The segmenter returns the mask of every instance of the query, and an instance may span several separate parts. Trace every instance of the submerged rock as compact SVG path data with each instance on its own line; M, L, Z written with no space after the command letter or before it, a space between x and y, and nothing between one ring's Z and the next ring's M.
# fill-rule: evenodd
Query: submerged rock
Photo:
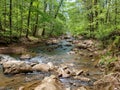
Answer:
M42 80L41 84L37 86L34 90L67 90L65 88L61 82L56 76L52 75L49 77L45 77L44 80Z

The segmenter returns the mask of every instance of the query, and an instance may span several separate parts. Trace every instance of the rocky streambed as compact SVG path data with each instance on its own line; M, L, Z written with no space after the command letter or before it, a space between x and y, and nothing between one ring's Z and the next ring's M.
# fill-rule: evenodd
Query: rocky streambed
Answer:
M118 87L110 87L111 81L110 84L108 80L106 80L108 84L104 87L104 83L103 86L99 87L101 84L100 78L103 77L104 79L111 78L112 82L116 82L117 79L114 78L115 74L112 74L105 77L104 74L104 70L101 70L97 64L98 64L99 57L98 50L98 45L96 41L92 40L84 40L81 36L77 39L67 36L61 37L56 39L52 38L47 41L43 44L39 44L31 46L28 51L33 53L28 53L20 55L10 54L12 56L0 54L0 65L1 63L0 70L0 90L115 90L119 90L118 84L120 83L114 84ZM34 53L35 55L32 54ZM105 88L108 87L107 89ZM113 88L111 89L108 88Z

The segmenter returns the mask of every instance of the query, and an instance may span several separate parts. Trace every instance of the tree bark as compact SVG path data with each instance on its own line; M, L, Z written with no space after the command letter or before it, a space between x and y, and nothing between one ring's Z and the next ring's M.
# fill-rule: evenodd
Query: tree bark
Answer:
M26 38L28 38L29 32L30 20L31 14L31 10L33 2L33 0L31 0L30 3L28 15L27 23L27 27Z
M20 34L20 38L22 36L23 28L23 6L22 8L23 4L23 0L21 0L21 6L20 10L21 22L21 27Z
M4 5L4 30L6 26L6 13L7 9L6 6L6 0L5 0ZM5 33L5 32L4 31L4 33Z
M44 0L44 11L43 9L44 13L46 13L47 6L47 2L48 1ZM43 37L45 34L45 29L46 31L45 26L46 26L44 22L42 34Z
M62 5L64 0L61 0L58 7L54 16L54 19L56 19L59 12L60 8ZM50 37L54 31L54 24L53 27L49 35Z
M61 0L58 7L55 15L54 18L56 18L59 12L60 8L61 7L64 0Z
M10 26L10 42L12 42L12 0L10 0L10 8L9 6L10 12L9 20Z
M40 13L36 12L36 19L35 26L33 32L33 36L36 36L36 33L38 29L38 26L39 14ZM39 4L37 4L37 10L39 8Z
M106 18L106 23L109 23L111 21L110 16L110 10L109 12L110 4L111 0L106 0L106 5L107 5L106 9L107 7Z
M95 21L95 25L94 29L97 29L98 27L98 21L97 17L98 15L98 11L96 9L95 7L95 9L95 15L94 20L95 18L94 23ZM98 1L98 0L94 0L94 4L96 8L96 5L97 7Z
M1 20L0 21L0 31L2 31L3 30Z
M115 18L114 19L115 29L117 29L117 13L118 15L117 10L118 12L117 4L117 0L115 0Z
M17 31L19 34L19 24L18 26L19 22L19 19L18 21L19 17L19 10L18 12L19 6L19 1L17 0L16 1L17 5L16 3L17 7L16 5L17 9L17 15L16 13L17 17L16 15L17 23Z

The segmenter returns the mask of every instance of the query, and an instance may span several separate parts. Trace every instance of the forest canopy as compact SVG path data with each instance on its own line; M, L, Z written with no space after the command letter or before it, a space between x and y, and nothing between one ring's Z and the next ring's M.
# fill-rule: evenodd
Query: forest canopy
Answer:
M118 35L120 35L120 4L119 6L120 0L0 0L0 36L3 37L10 37L11 41L12 37L16 37L21 38L19 37L26 36L28 39L28 36L33 36L37 37L42 36L48 36L65 34L66 32L70 32L71 34L76 36L79 35L83 35L87 37L95 38L100 39L104 39L105 37L109 37L111 33L117 32Z

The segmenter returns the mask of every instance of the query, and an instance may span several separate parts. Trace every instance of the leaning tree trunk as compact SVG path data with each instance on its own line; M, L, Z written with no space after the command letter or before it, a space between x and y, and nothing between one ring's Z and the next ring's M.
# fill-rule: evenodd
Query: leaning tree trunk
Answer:
M56 12L54 16L54 19L56 19L58 15L60 9L62 5L64 0L61 0L58 7ZM54 24L52 27L52 31L50 33L50 37L54 31Z

